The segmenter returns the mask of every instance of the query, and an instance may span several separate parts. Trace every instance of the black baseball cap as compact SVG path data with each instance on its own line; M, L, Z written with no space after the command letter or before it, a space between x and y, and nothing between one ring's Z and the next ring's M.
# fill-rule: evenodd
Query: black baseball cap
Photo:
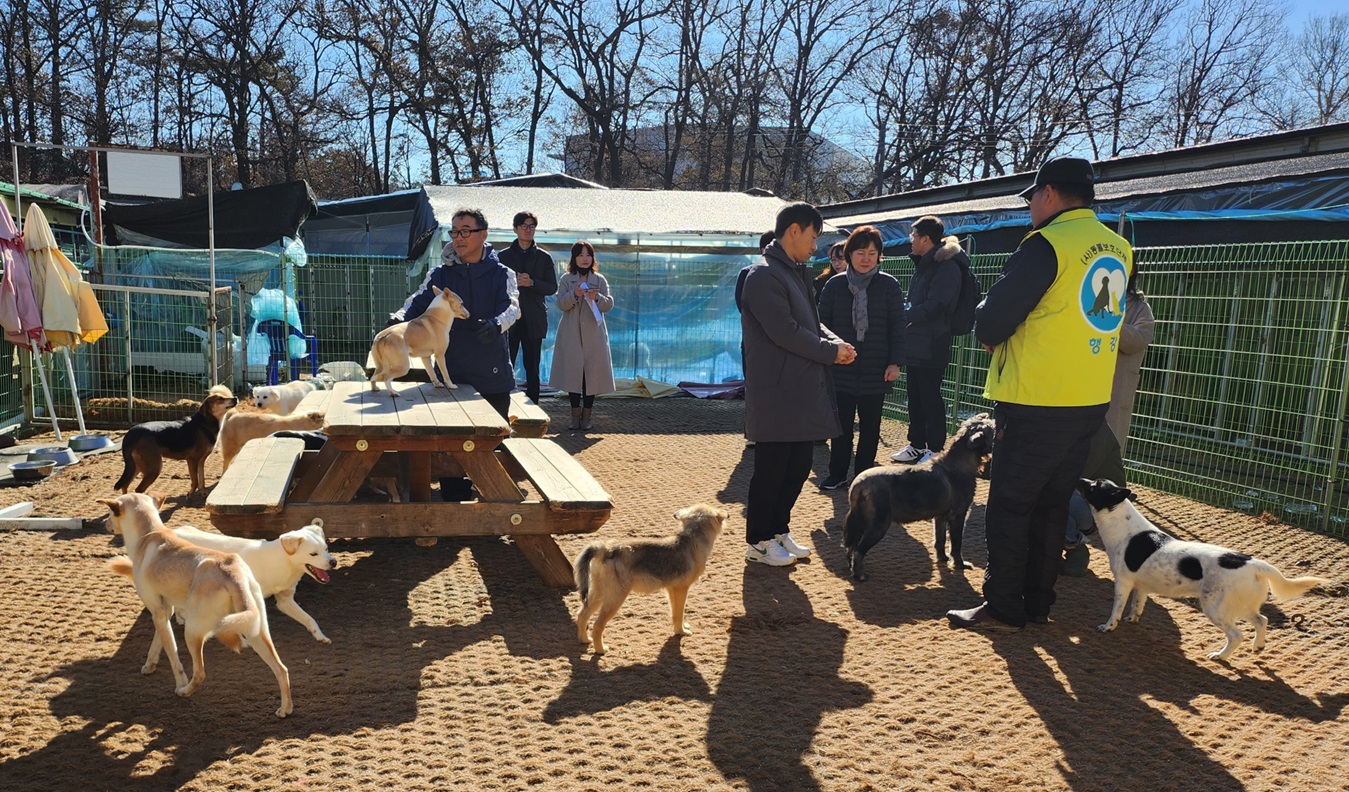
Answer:
M1061 156L1049 159L1040 167L1032 185L1018 194L1020 198L1029 199L1036 188L1049 184L1071 184L1094 185L1096 176L1090 160L1078 157Z

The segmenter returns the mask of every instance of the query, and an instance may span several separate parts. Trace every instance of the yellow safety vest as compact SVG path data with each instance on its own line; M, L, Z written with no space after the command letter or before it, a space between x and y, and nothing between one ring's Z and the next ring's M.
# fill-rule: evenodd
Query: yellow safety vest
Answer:
M1088 207L1065 211L1042 228L1032 231L1022 242L1039 233L1055 250L1058 268L1054 282L1015 333L994 350L983 396L995 401L1038 406L1087 406L1109 403L1119 343L1119 329L1123 321L1126 283L1133 266L1131 248L1127 241L1103 226Z

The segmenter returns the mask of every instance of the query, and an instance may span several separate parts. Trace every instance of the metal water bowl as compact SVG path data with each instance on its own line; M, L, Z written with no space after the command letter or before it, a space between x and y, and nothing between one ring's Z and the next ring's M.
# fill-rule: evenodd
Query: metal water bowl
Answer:
M76 453L66 446L51 446L34 449L28 453L28 461L50 461L61 467L78 461Z
M69 447L77 452L87 452L111 446L113 442L107 434L99 432L100 433L93 433L76 435L70 438L69 443Z
M10 464L8 467L16 480L34 481L44 479L53 473L55 462L48 460L38 460L36 461L24 461Z

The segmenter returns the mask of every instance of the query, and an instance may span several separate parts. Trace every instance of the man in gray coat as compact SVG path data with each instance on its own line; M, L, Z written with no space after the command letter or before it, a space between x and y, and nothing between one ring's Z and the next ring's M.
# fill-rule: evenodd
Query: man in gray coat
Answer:
M829 367L832 363L850 364L856 357L856 350L819 323L812 285L813 275L804 265L812 256L824 222L821 215L811 204L799 203L784 207L777 216L774 242L765 249L762 259L746 275L741 299L746 389L746 435L754 446L754 471L750 480L746 516L747 560L782 567L810 554L791 537L789 526L791 511L811 470L814 442L839 435L840 426L830 386Z

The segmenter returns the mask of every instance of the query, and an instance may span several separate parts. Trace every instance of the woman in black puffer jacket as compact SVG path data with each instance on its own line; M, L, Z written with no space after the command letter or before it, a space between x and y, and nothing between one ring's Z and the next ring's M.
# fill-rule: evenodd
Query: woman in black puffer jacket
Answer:
M844 246L848 269L829 280L820 294L819 309L821 323L856 348L857 358L851 365L834 365L831 369L842 433L831 441L829 474L820 485L823 490L834 490L847 485L849 465L853 460L853 423L856 415L858 432L854 475L875 465L883 401L901 372L900 366L904 359L904 294L896 278L878 270L883 245L880 233L873 226L862 226L853 231Z

